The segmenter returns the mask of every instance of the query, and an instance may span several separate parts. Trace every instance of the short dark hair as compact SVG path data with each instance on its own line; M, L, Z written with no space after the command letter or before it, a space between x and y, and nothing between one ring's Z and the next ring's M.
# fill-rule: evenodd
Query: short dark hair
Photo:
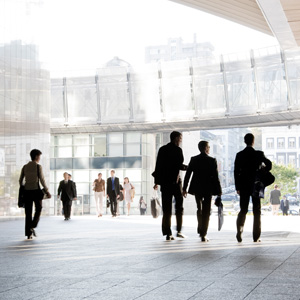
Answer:
M244 141L248 147L249 146L252 145L254 141L254 135L251 133L247 133L244 137Z
M102 175L102 173L98 173L98 177L100 175Z
M202 152L205 152L205 150L208 144L208 141L200 141L198 144L198 148L202 154Z
M69 173L68 172L68 176L72 177L73 176Z
M33 161L37 158L36 157L41 155L43 153L41 151L37 149L33 149L32 151L31 149L30 156L32 161Z
M174 132L171 132L170 136L170 140L173 141L178 137L182 136L182 134L181 133L177 131L172 131Z

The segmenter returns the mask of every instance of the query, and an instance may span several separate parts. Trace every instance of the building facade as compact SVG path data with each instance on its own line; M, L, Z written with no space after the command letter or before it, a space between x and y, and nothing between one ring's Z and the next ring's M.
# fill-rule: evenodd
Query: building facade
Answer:
M145 52L145 63L153 63L161 61L170 61L181 60L189 58L199 58L203 59L207 63L211 63L213 59L213 54L214 48L211 43L207 42L205 43L201 43L197 42L196 34L194 36L194 40L190 43L184 43L182 38L169 38L167 44L163 45L150 46L146 47Z

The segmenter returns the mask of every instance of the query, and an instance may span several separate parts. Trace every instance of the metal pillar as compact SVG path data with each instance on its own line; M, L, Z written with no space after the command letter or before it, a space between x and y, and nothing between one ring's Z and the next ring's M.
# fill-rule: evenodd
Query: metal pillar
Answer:
M228 87L226 73L224 62L223 55L221 55L220 58L220 71L221 71L223 76L224 90L225 101L226 107L225 116L229 116L230 112L229 101L228 91Z
M68 105L67 92L67 88L66 77L64 77L63 80L63 109L65 121L65 126L68 126L69 122L68 121Z
M100 125L102 121L101 116L101 109L100 92L99 83L99 79L98 75L95 75L96 92L97 100L97 124L99 124Z
M189 67L190 83L191 99L194 110L194 119L197 120L199 116L198 107L198 105L195 98L194 85L194 76L192 60L191 58L189 61Z
M159 87L160 104L160 110L162 114L162 119L161 119L163 122L166 121L165 109L164 104L162 92L162 75L161 64L159 61L158 66L158 71Z
M292 106L292 100L290 84L289 78L287 65L286 61L286 57L284 52L285 51L281 50L281 59L284 69L285 74L285 78L287 89L287 109L290 110L291 110Z
M129 67L127 70L127 91L130 107L130 113L129 122L132 123L134 122L133 101L132 89L131 82L131 75Z
M258 79L257 70L256 64L254 56L254 52L251 48L250 54L251 64L251 68L253 69L253 73L255 85L255 91L257 103L257 113L260 113L261 111L261 101L259 89L259 83Z

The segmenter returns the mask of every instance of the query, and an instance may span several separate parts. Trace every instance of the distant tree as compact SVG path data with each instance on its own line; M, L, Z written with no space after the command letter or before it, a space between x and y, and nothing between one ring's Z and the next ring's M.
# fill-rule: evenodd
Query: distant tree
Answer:
M279 165L273 163L273 166L271 172L275 177L275 183L266 188L264 201L265 203L269 202L270 195L270 191L274 189L274 185L276 184L278 185L281 192L282 196L286 194L293 194L297 192L297 179L300 175L298 170L294 167L290 165L289 166Z

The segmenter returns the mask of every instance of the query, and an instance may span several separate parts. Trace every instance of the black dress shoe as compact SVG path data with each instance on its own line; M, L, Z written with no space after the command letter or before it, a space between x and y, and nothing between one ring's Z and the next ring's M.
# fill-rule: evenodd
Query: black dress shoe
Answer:
M28 241L29 240L33 239L32 235L28 235L30 236L27 236Z
M260 243L262 241L259 239L255 240L254 239L254 243Z
M205 237L201 237L201 242L209 242L209 239Z
M35 237L37 237L36 233L34 229L35 228L31 228L32 235Z
M166 238L167 241L174 240L176 239L171 235L167 235Z
M242 242L242 238L241 233L237 233L236 236L237 241L240 243Z
M177 237L181 238L185 238L187 237L180 232L178 232L177 235Z

